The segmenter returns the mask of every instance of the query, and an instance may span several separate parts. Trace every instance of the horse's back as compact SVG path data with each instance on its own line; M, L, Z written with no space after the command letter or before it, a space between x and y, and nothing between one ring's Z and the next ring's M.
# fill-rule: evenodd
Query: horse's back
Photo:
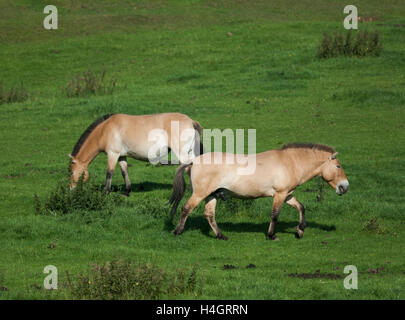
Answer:
M173 138L177 141L181 140L178 136L185 128L193 129L193 120L186 115L179 113L160 113L158 114L138 115L116 114L106 121L102 129L102 149L111 150L114 152L119 152L122 156L127 155L140 160L147 160L149 156L149 151L155 147L159 149L165 147L173 148L170 144ZM172 137L173 133L176 136Z
M288 174L284 160L281 154L276 150L270 150L262 153L250 155L238 155L218 152L206 153L193 160L193 166L191 171L192 181L206 181L210 185L215 185L215 188L224 188L242 197L253 197L272 196L281 183L282 185ZM193 182L193 185L198 183Z

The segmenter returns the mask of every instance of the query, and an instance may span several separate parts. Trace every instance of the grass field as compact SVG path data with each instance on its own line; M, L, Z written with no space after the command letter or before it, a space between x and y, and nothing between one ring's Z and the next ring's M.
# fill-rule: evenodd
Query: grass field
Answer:
M193 0L149 1L53 1L59 12L59 30L45 30L42 25L46 1L0 0L0 81L7 88L23 84L30 96L27 101L0 105L0 266L0 299L61 299L72 298L65 286L53 291L43 289L44 267L51 264L58 268L60 284L65 282L67 271L73 276L85 271L91 263L103 263L118 257L141 263L153 262L165 270L190 269L198 263L199 275L204 278L200 295L185 294L161 298L191 299L405 299L405 293L405 147L405 6L403 1L356 1L359 16L373 17L373 22L359 22L359 30L379 31L383 47L379 57L317 59L316 54L323 33L343 32L343 8L347 3L340 1L264 1ZM36 214L34 207L34 193L44 200L67 174L68 156L81 133L97 118L107 113L150 114L159 112L182 112L199 121L204 128L256 129L257 152L281 147L283 143L298 141L322 143L335 147L350 184L349 192L340 198L326 185L322 201L318 201L319 181L314 180L298 188L294 195L307 207L307 227L304 238L298 240L293 236L299 217L295 209L284 205L276 229L280 241L267 241L265 237L270 219L272 198L245 203L238 201L219 202L216 217L219 226L230 239L226 241L216 240L199 206L188 219L184 233L177 238L173 234L174 227L167 219L175 166L156 167L129 158L129 170L133 191L110 215L101 210L89 213L77 212L57 216ZM99 72L104 66L108 77L116 77L117 85L112 94L68 98L64 89L73 76L91 69ZM90 166L90 179L104 185L107 156L102 154ZM355 265L359 271L358 290L346 290L343 285L345 265ZM125 187L118 167L112 180L116 193ZM304 274L340 274L338 279Z

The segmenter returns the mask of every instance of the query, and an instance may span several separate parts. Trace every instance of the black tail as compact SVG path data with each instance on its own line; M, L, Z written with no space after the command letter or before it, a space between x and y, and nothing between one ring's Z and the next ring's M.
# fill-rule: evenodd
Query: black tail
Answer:
M205 152L204 151L203 145L201 141L202 137L202 128L198 121L193 121L193 126L196 131L195 133L195 137L194 152L195 156L197 157Z
M172 208L170 214L170 218L173 219L173 217L177 209L180 202L184 195L186 187L184 176L184 172L187 167L192 166L192 163L187 163L189 164L184 164L180 165L176 171L176 172L173 185L173 192L169 202L172 206Z

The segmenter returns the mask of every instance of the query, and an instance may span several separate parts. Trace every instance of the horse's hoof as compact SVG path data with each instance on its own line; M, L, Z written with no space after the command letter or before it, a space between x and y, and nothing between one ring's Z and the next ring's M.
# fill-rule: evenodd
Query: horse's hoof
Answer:
M216 239L227 240L228 240L228 237L224 236L222 233L218 233L216 237Z
M270 240L280 241L279 240L279 238L277 236L273 235L267 235L267 239Z
M304 233L303 229L302 231L299 227L297 227L296 232L295 234L296 238L301 239L303 237Z

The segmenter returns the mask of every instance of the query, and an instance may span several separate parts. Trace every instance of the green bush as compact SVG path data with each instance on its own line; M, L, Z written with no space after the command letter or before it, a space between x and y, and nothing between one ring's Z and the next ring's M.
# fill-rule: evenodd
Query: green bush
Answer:
M112 94L116 86L117 82L117 78L111 78L108 82L106 79L106 69L104 68L99 75L89 68L86 72L77 75L70 80L64 89L65 94L70 98L73 97L80 97L92 95Z
M355 36L354 36L352 31L348 31L345 35L341 33L337 33L333 35L324 34L320 45L318 49L317 57L322 58L328 58L340 56L359 56L361 57L369 55L379 56L382 49L380 38L378 32L371 32L363 31L357 32Z
M109 300L128 299L150 299L171 298L183 294L190 294L197 296L201 294L202 284L202 280L198 277L197 265L195 265L189 273L184 270L176 270L172 273L168 273L154 264L136 264L126 261L115 259L102 265L95 264L86 272L78 275L76 280L72 280L69 273L67 273L68 288L73 299Z
M66 214L75 211L81 210L85 211L106 210L111 213L115 207L123 202L123 198L120 194L114 193L110 193L104 190L104 187L91 181L83 183L83 175L79 180L76 187L72 190L70 190L69 182L64 179L57 184L55 190L51 192L47 198L42 202L36 194L34 195L35 211L41 214L50 214L55 215Z
M6 103L22 102L27 100L29 97L29 95L22 83L19 87L13 87L9 89L6 89L2 83L0 81L0 105Z

